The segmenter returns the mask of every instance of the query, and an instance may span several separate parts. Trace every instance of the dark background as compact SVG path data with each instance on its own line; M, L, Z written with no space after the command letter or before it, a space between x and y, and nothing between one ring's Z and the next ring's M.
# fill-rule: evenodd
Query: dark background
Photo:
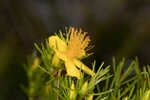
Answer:
M94 52L95 52L94 57L99 64L102 60L103 61L109 62L113 56L120 58L121 57L126 57L130 59L135 58L133 57L138 56L141 64L142 65L150 64L150 0L0 0L0 100L26 100L25 95L20 88L20 84L26 84L26 77L23 70L22 65L26 60L27 55L31 55L34 50L33 42L39 43L44 40L49 36L56 32L60 29L62 30L66 27L73 26L77 28L81 28L85 31L89 32L94 45L95 43Z

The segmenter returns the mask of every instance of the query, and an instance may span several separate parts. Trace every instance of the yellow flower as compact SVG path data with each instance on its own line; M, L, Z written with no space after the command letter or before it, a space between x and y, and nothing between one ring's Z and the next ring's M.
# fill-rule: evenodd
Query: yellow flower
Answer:
M82 30L78 31L77 29L71 28L71 32L69 41L67 42L69 43L67 43L61 39L57 36L53 36L49 37L49 44L51 48L55 51L55 54L53 58L52 64L55 66L59 63L59 59L60 60L64 61L66 69L67 75L71 76L76 77L79 79L81 78L80 74L80 70L78 68L82 69L83 70L87 73L93 76L94 75L96 74L91 70L78 59L86 55L86 49L88 46L90 41L89 36L85 36L88 34L86 32L82 32ZM66 34L68 34L67 32Z

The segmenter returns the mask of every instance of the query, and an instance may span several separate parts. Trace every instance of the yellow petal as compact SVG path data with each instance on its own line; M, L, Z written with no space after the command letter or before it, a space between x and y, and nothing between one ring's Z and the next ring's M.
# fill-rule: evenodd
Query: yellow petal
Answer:
M72 61L68 60L66 62L65 60L65 65L67 73L67 75L74 77L78 77L76 78L80 79L80 70L78 70L74 64L73 65Z
M55 66L57 66L59 62L60 59L59 58L55 53L52 60L52 64Z
M80 68L88 74L92 75L91 76L95 75L95 73L85 65L80 61L76 59L73 60L73 61L75 65L79 68Z
M57 57L62 60L64 61L68 61L66 60L68 59L64 52L61 52L55 49L54 51L55 51Z
M67 48L67 44L57 36L50 36L49 39L49 43L50 47L53 47L51 48L56 49L62 52L65 52Z
M85 50L89 48L88 47L90 40L89 35L88 37L86 32L82 32L81 28L78 32L78 29L76 29L72 27L71 30L70 39L69 37L67 52L67 56L71 58L71 59L76 58L80 58L86 55L86 54Z

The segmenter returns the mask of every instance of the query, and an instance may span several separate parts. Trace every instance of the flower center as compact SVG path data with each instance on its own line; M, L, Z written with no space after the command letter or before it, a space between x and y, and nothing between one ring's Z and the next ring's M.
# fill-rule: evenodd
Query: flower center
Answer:
M81 28L79 31L77 29L71 28L70 40L68 41L68 45L66 53L69 58L71 59L75 58L79 58L83 56L85 56L85 49L88 47L90 40L89 36L85 36L88 34L86 32L82 32Z

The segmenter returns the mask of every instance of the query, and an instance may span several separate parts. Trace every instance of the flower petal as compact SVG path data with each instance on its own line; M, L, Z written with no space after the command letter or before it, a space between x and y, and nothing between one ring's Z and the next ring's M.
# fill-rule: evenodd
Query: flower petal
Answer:
M51 48L56 49L62 52L65 52L67 48L67 44L57 36L50 36L49 39L49 43L50 47L53 47Z
M55 54L54 55L52 61L52 65L57 66L60 60L58 56Z
M75 65L79 68L80 68L86 72L87 73L91 75L91 76L95 75L95 73L85 65L80 61L76 59L73 60L73 61Z
M68 61L66 60L68 59L64 52L61 52L55 49L54 50L55 52L57 57L62 60L64 61Z
M78 77L76 78L80 79L80 70L78 70L74 64L69 60L67 60L66 62L65 60L65 65L67 73L67 75L74 77Z

